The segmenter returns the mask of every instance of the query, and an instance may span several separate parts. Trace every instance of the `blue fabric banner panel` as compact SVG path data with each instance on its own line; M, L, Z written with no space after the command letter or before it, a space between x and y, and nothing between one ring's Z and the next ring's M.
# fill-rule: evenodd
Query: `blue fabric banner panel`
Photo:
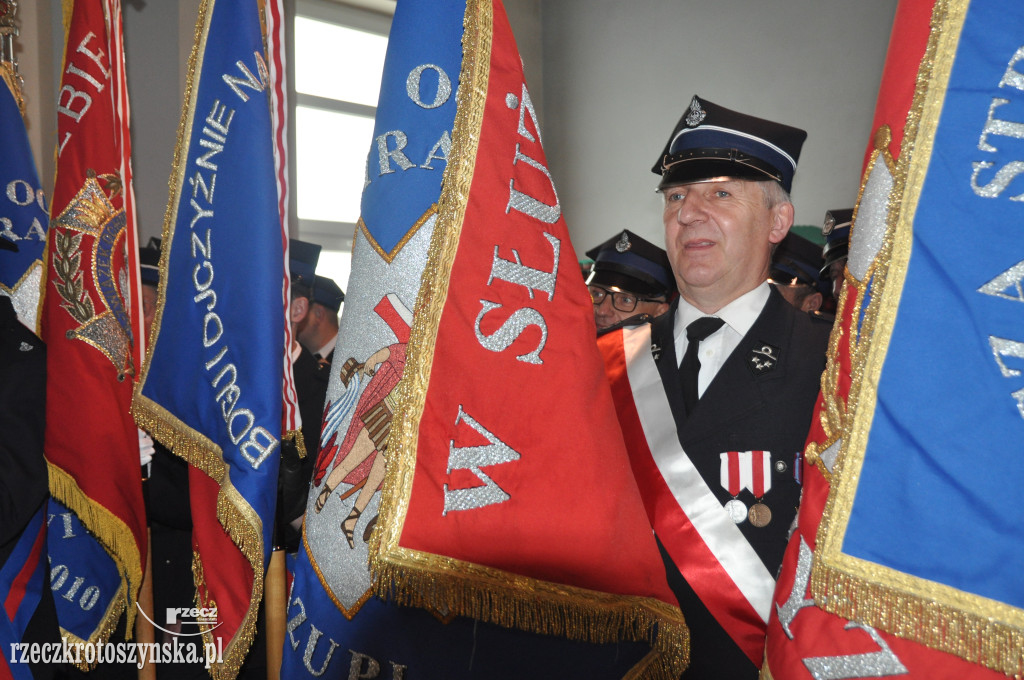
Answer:
M901 155L889 217L890 247L882 252L864 328L872 346L864 357L863 374L850 393L855 420L843 447L821 533L812 587L815 597L836 600L823 608L1008 672L1024 668L1024 585L1019 568L1024 562L1024 532L1020 528L1019 489L1024 477L1024 233L1024 38L1024 4L977 0L937 3L931 38L935 58L922 61L916 98L907 123L910 152Z

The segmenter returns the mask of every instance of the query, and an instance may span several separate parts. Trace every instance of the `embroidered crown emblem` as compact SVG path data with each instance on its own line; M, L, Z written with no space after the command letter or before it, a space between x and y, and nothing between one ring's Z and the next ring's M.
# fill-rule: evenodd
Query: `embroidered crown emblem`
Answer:
M623 253L631 249L631 243L627 235L624 231L615 245L616 252Z
M698 98L694 95L689 108L689 112L686 117L685 121L688 127L697 127L706 117L706 112L702 109Z

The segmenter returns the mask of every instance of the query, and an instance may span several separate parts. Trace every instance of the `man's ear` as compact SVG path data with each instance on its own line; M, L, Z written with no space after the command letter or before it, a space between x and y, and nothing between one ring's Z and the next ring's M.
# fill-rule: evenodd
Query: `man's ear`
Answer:
M291 323L299 323L305 318L309 310L309 300L304 297L298 297L291 300L290 311L290 319Z
M769 242L773 244L779 243L785 238L794 222L795 212L793 204L789 202L783 202L772 208L771 215L772 224L769 236Z
M823 295L819 292L814 292L814 293L805 297L801 303L801 310L808 313L817 311L821 308L823 301Z

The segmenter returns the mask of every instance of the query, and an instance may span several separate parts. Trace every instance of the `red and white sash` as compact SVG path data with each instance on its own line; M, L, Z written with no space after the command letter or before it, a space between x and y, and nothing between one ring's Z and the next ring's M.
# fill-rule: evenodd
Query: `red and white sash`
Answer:
M607 362L615 400L637 480L654 529L684 578L718 622L755 665L761 666L766 626L770 611L775 582L758 555L729 516L680 444L673 415L651 352L650 325L645 325L605 336L601 344Z

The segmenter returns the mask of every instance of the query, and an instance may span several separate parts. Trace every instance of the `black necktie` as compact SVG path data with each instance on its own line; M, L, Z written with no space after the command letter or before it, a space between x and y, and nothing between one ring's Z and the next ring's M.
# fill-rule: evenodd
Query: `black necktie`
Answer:
M698 319L689 324L686 329L688 345L679 369L685 407L688 415L693 412L698 400L698 376L700 368L700 362L698 358L698 351L700 342L719 329L725 323L721 318L705 316Z

